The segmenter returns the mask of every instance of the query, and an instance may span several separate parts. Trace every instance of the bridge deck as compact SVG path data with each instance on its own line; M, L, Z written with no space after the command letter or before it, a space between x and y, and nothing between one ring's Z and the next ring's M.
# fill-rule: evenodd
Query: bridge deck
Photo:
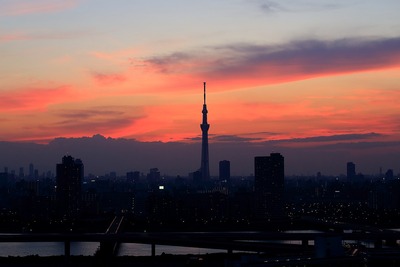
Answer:
M75 233L31 234L4 234L0 235L0 242L106 242L154 244L161 245L181 246L239 250L260 251L264 250L267 245L264 241L285 241L292 240L307 241L314 240L319 237L330 237L334 236L339 237L343 240L374 241L390 240L395 241L400 240L400 232L364 233L298 233L254 232L162 232L158 233L97 233L79 234Z

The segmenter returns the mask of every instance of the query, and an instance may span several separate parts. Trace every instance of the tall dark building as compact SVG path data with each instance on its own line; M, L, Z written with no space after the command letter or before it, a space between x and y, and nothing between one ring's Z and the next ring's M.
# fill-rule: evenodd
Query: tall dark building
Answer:
M56 186L57 184L56 192L57 206L59 215L69 217L74 217L79 213L81 200L81 190L84 174L84 165L80 159L75 159L71 156L64 156L62 159L62 163L56 165Z
M355 164L352 162L347 162L347 178L350 179L355 178L356 174Z
M157 188L161 180L161 176L160 172L158 168L151 168L149 173L147 175L147 182L149 186L150 189L154 189Z
M29 178L31 178L32 179L34 175L34 166L31 162L29 165Z
M255 157L255 178L254 185L255 189L256 209L256 217L261 220L267 220L281 218L284 214L284 203L283 199L284 189L284 157L279 153L271 153L270 156L265 156Z
M392 180L394 177L394 173L392 169L388 169L386 173L385 174L385 179L390 180Z
M210 176L209 165L209 160L208 139L208 131L210 126L207 122L207 112L208 114L206 103L206 82L204 82L204 100L202 112L203 116L202 117L202 124L200 124L200 125L202 132L202 144L201 161L201 165L200 169L201 175L202 180L205 181L209 180Z
M230 178L230 161L226 160L223 160L219 162L219 177L220 181L225 181L229 182Z

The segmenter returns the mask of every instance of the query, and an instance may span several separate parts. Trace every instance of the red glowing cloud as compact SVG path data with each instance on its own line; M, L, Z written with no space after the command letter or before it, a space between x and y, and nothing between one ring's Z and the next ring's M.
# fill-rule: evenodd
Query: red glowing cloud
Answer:
M76 97L72 91L71 87L67 86L61 86L53 88L29 88L10 91L0 91L0 97L2 100L2 104L0 107L0 111L13 111L40 110L46 107L51 104L60 103L65 101L73 96Z
M199 131L199 112L200 108L196 105L179 104L175 105L167 104L158 106L150 105L146 107L143 107L143 111L146 115L137 120L136 123L129 128L125 129L123 133L120 133L120 136L137 139L143 141L161 141L165 142L172 141L180 141L184 140L188 137L192 137L197 135Z
M397 74L393 71L374 72L379 82L379 89L365 82L362 87L357 81L367 77L366 73L354 73L374 70L393 69L400 65L400 38L380 40L350 40L326 42L318 41L295 42L278 46L262 46L238 45L210 48L204 53L179 53L140 60L130 58L128 49L113 53L88 53L97 64L91 69L79 69L78 76L69 75L64 77L78 77L73 86L59 86L55 88L31 86L25 89L0 91L2 102L0 109L4 114L13 114L15 121L23 122L25 129L15 128L18 123L8 122L10 132L5 139L12 137L11 129L20 134L19 138L26 136L49 138L63 135L72 136L91 135L99 133L116 137L134 138L140 141L194 141L200 133L202 98L202 81L208 81L209 102L210 142L226 142L235 140L239 142L257 142L286 140L319 136L378 133L380 137L400 132L400 126L397 121L399 105L396 101L400 97L397 89L391 84ZM39 123L29 123L22 115L28 113ZM89 107L103 107L103 112ZM128 108L119 109L115 107L132 107L133 111ZM333 80L332 75L337 75Z

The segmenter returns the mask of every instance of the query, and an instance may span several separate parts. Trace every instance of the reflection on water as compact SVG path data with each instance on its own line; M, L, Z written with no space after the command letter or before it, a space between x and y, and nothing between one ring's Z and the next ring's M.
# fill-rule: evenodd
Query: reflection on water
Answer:
M12 257L21 256L37 255L42 256L55 256L64 255L64 243L58 242L12 242L8 243L0 243L0 257L14 256ZM204 248L182 247L174 246L156 245L156 255L161 255L161 253L178 255L193 254L195 255L202 254L223 252L227 252L224 250L208 249ZM126 243L121 243L118 256L151 256L151 245L146 244ZM94 255L100 244L96 242L71 242L71 255L80 255L87 256Z
M151 256L151 245L147 244L126 243L125 243L121 243L119 249L118 256ZM156 252L157 250L157 245L156 247Z
M210 249L205 248L183 247L175 246L157 245L155 249L156 251L156 255L160 255L163 253L167 254L182 255L190 254L197 255L202 254L213 253L226 252L226 250ZM118 256L151 256L151 245L142 244L128 243L124 243L120 245Z
M314 230L286 230L288 231L283 231L283 233L324 233L324 231Z

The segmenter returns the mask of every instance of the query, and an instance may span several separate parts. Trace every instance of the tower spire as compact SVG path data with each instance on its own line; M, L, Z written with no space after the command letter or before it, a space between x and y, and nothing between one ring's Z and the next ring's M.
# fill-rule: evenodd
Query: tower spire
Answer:
M206 105L206 82L203 82L204 88L204 105Z

